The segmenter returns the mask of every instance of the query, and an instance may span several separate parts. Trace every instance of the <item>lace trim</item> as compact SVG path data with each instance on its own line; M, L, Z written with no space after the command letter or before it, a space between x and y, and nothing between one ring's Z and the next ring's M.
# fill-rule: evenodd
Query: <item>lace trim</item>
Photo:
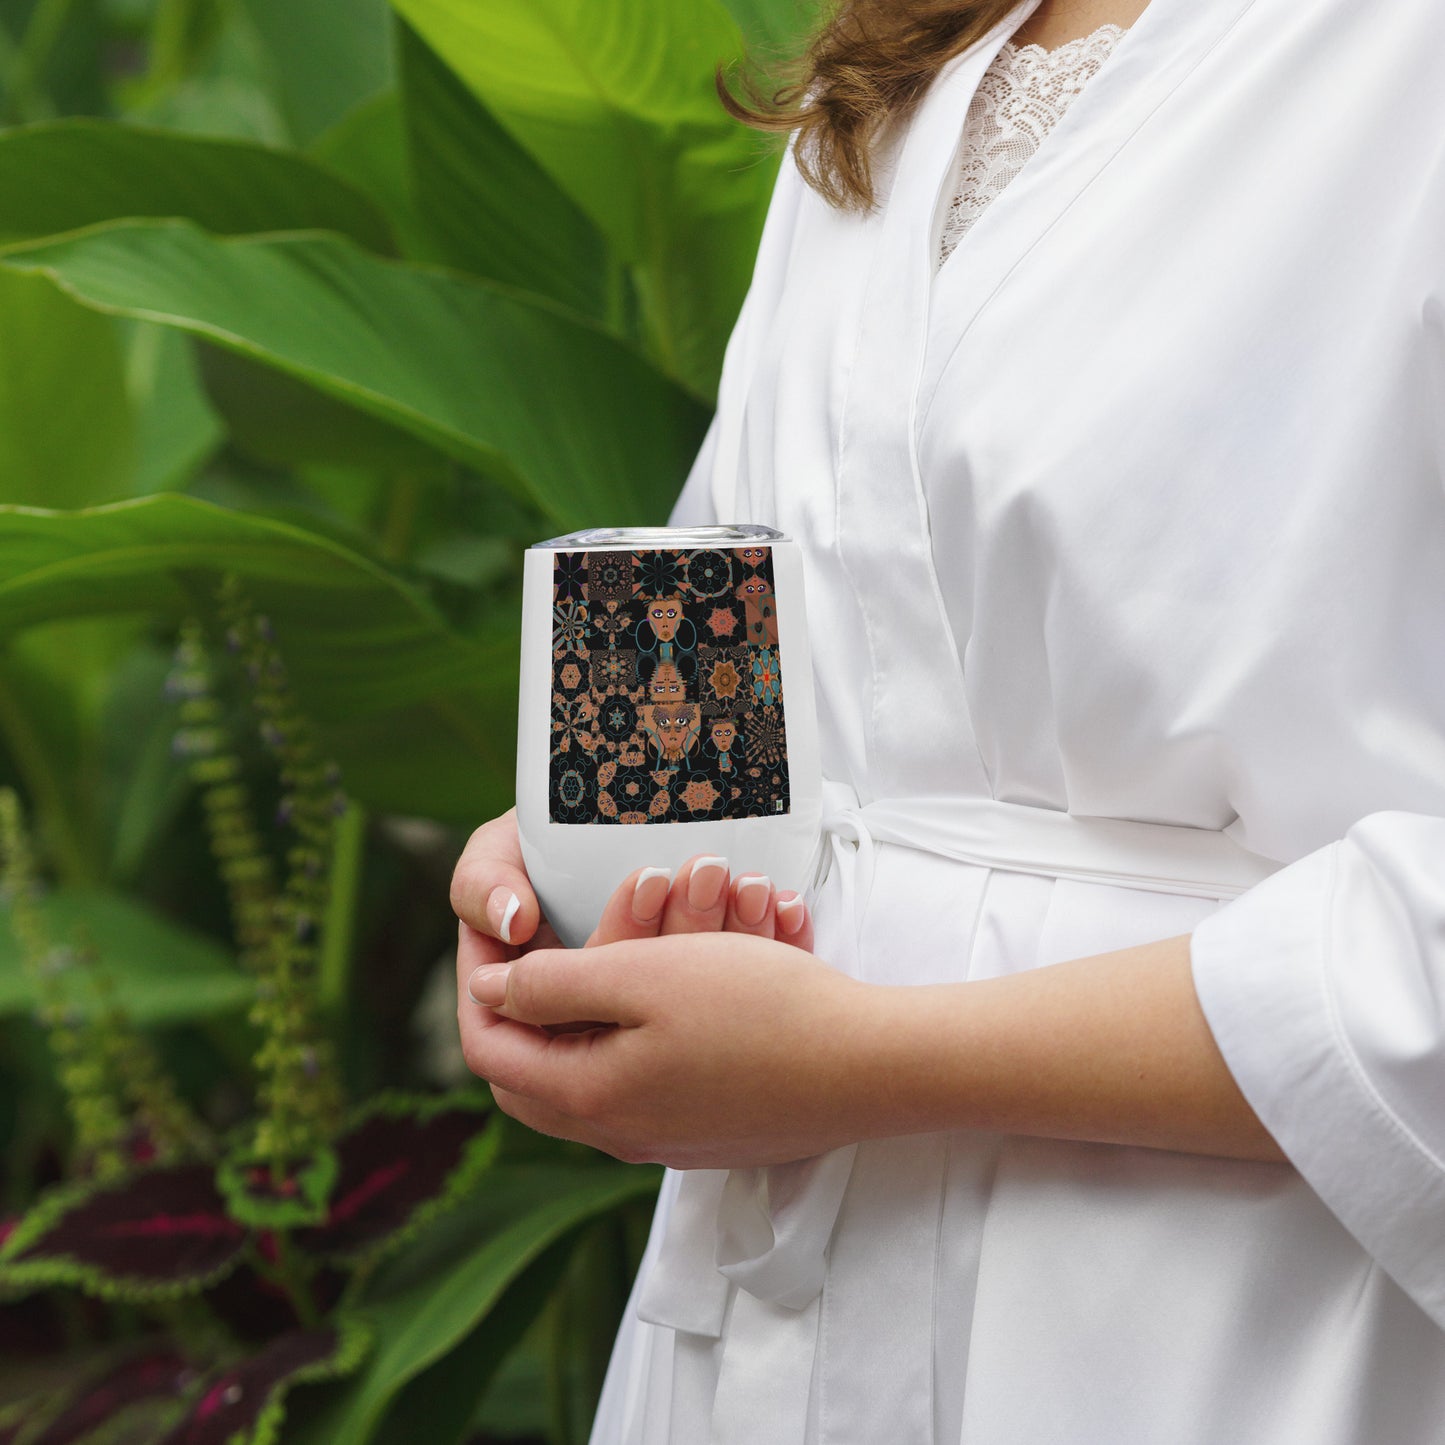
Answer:
M954 192L940 239L940 266L986 208L1012 182L1068 108L1107 61L1125 29L1111 24L1055 48L1006 42L980 82L968 112L955 173Z

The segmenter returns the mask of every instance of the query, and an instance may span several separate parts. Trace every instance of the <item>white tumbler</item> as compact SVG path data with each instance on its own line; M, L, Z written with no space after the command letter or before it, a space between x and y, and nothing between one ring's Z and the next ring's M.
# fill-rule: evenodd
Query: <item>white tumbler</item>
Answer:
M821 775L800 549L782 533L759 526L592 529L535 544L525 555L516 815L524 860L545 915L567 947L584 944L610 895L631 871L644 865L677 868L695 853L723 855L735 872L765 872L781 889L806 889L819 847Z

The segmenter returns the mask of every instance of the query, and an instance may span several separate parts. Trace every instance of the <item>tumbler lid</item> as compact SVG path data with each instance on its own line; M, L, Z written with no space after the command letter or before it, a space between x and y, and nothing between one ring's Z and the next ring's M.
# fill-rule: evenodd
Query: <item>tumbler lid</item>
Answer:
M650 527L595 528L582 530L533 544L531 549L570 551L643 549L648 548L697 548L769 544L788 540L784 533L765 526L749 524L730 524L678 528Z

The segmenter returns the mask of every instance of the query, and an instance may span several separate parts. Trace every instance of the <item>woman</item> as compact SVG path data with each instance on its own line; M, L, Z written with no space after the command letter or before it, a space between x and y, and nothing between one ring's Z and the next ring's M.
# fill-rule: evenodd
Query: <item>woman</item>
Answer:
M756 883L724 893L725 860L626 881L589 953L517 952L539 925L507 819L480 829L458 867L460 1020L468 1060L524 1123L685 1170L670 1174L596 1424L595 1442L1027 1445L1409 1445L1445 1440L1445 111L1445 8L1426 0L1155 0L1149 5L856 0L814 49L809 92L725 369L718 415L674 518L774 523L805 543L834 860L811 915ZM1018 174L940 261L966 122L1009 37L1055 46L1110 22L1128 30ZM582 1018L616 1027L552 1038L536 1026Z

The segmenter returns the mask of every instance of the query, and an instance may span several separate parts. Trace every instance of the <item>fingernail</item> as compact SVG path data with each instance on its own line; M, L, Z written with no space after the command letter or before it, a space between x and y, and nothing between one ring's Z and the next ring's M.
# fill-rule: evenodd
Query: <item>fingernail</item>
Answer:
M649 866L641 872L635 885L632 906L633 918L639 922L652 922L661 912L668 895L673 870Z
M473 1001L480 1005L496 1007L505 1001L508 977L511 970L511 964L494 964L478 967L468 979L467 990Z
M738 919L744 926L752 927L761 923L766 913L771 893L771 882L766 876L751 875L738 882L735 907Z
M789 898L779 900L776 906L776 915L780 931L786 936L796 934L802 926L806 912L804 901L801 896L795 895Z
M722 896L727 882L729 867L726 857L706 856L695 861L691 870L687 894L689 904L694 910L707 911L716 907Z
M520 900L515 893L503 886L499 886L492 891L488 899L487 914L499 939L508 945L512 944L511 926L520 907Z

